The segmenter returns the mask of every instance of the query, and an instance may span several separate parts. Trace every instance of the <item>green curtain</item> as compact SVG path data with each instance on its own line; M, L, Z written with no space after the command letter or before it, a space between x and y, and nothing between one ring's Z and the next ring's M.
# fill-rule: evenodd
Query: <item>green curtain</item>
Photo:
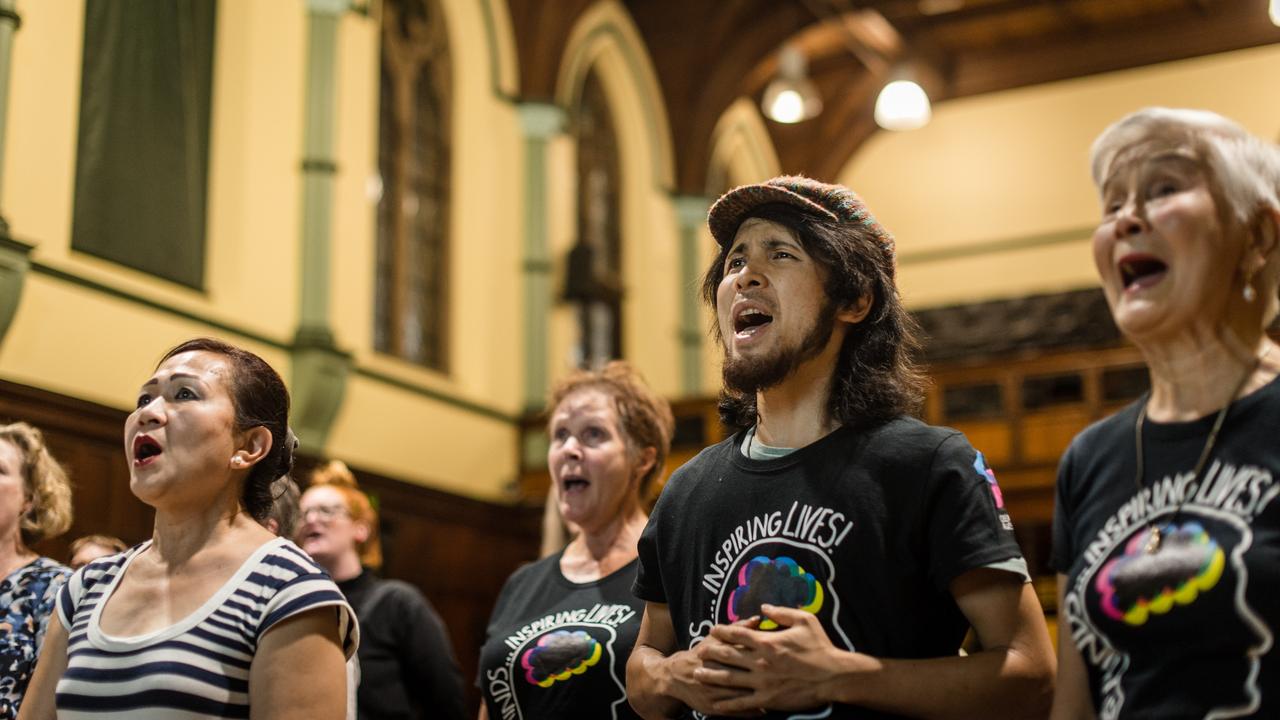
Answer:
M72 240L72 248L198 289L203 287L211 93L216 0L87 0Z

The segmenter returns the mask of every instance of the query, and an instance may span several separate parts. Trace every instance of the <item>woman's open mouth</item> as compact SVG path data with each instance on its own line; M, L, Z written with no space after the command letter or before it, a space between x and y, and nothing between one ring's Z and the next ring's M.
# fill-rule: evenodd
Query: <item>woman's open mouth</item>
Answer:
M561 482L561 490L563 495L568 495L579 492L585 491L589 486L590 482L586 477L579 475L568 475L563 478Z
M1141 290L1156 285L1166 276L1168 268L1166 263L1153 255L1143 254L1130 254L1121 258L1117 264L1122 282L1122 286L1126 292Z
M145 435L137 435L133 443L133 463L134 467L143 467L152 464L163 452L159 443L149 436Z

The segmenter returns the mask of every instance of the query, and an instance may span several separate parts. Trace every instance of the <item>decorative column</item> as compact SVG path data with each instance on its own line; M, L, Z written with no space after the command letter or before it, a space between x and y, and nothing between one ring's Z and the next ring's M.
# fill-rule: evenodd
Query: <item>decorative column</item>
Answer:
M548 182L547 154L550 141L567 126L566 112L557 105L545 103L523 103L517 106L524 138L525 156L523 279L524 283L524 353L525 357L524 380L524 407L527 412L539 411L545 402L548 385L548 321L553 292L551 285L552 260L549 251L548 232L549 210L546 190Z
M329 323L331 246L332 187L337 168L332 153L336 107L334 73L338 21L349 6L348 0L306 0L308 15L308 37L304 131L300 301L300 316L292 350L293 427L304 449L317 454L323 450L330 429L342 402L346 380L352 365L352 355L337 349Z
M14 239L10 235L9 226L0 209L0 342L2 342L16 312L27 272L30 266L30 254L32 246ZM15 0L0 0L0 190L2 186L7 123L7 111L14 35L20 25L20 16L16 13Z
M686 396L702 394L702 345L706 330L701 325L699 308L700 304L700 273L698 245L707 222L707 216L711 201L703 196L680 195L673 198L679 225L680 243L680 299L681 317L679 334L682 375L682 393Z

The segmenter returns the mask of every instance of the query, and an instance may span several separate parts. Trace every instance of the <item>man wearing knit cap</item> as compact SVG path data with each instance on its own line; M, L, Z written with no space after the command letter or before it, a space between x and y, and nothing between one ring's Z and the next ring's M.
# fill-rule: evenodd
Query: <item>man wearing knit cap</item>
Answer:
M961 434L910 418L922 395L922 378L912 361L914 326L897 297L893 238L849 189L796 176L732 189L710 209L709 224L720 250L704 279L703 295L716 313L716 331L724 346L722 421L740 432L703 452L673 474L640 540L636 594L648 603L627 674L629 701L645 718L746 716L775 718L1040 717L1047 713L1055 662L1042 616L991 469ZM958 648L971 625L982 649L962 657Z

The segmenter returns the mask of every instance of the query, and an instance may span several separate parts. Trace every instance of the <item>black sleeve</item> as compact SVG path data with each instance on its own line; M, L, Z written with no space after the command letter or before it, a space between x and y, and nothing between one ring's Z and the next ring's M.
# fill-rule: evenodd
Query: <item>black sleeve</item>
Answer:
M1055 499L1052 528L1052 546L1049 563L1051 569L1058 573L1067 574L1076 554L1071 537L1071 504L1067 501L1070 495L1074 473L1074 458L1077 439L1064 454L1059 465L1055 487Z
M423 717L440 718L444 720L465 720L463 684L461 673L452 649L447 630L433 607L417 589L407 584L398 584L394 598L399 608L399 625L402 629L404 642L399 645L399 650L404 686L418 707L427 712Z
M680 473L678 470L671 478L659 499L638 542L638 563L636 579L633 584L632 591L635 596L647 602L667 604L668 600L661 573L659 543L662 530L662 518L666 515L672 492L672 487Z
M965 572L1023 555L1018 545L993 472L964 436L957 432L942 441L934 453L927 491L926 532L929 550L929 571L935 587L948 593L951 581Z

